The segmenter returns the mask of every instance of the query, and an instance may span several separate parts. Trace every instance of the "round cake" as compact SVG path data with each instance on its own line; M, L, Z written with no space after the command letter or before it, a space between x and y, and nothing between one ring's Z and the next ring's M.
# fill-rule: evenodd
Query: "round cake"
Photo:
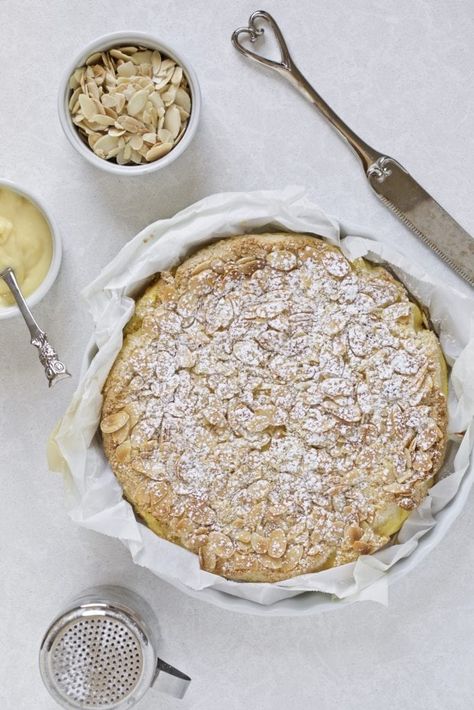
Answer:
M361 259L350 262L339 249L316 237L291 234L263 234L226 238L201 249L171 272L163 272L136 302L135 313L125 331L124 343L105 384L101 425L104 449L112 469L137 515L158 535L199 555L201 568L235 581L273 582L351 562L386 545L425 496L443 459L446 441L446 365L436 336L402 284L384 268Z

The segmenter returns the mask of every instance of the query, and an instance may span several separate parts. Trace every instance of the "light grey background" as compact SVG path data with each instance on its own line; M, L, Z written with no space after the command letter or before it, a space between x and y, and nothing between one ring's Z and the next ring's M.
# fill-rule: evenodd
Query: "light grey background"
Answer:
M325 211L359 223L426 263L439 277L457 282L373 197L353 156L326 124L280 79L246 63L231 47L230 34L257 6L245 1L55 0L0 0L0 176L15 180L44 198L59 224L64 240L64 261L56 286L35 311L76 377L49 393L21 321L0 322L1 447L0 576L0 707L4 710L53 710L54 704L41 685L36 658L42 631L67 597L92 583L120 582L137 590L153 603L161 618L163 657L187 671L195 679L183 703L149 693L141 709L248 710L377 710L384 706L414 710L466 710L472 707L474 684L472 680L474 525L469 503L441 545L417 569L391 589L389 609L368 602L315 617L262 619L236 615L190 599L132 563L120 543L73 526L65 512L61 479L46 472L45 439L71 397L91 325L79 292L136 232L156 218L166 217L205 195L218 191L279 187L302 182ZM367 141L397 157L468 230L474 233L473 68L474 5L471 0L303 0L299 3L270 0L265 6L280 22L298 64L330 103ZM63 67L86 44L101 33L127 29L151 31L189 57L202 83L203 119L192 147L171 168L146 178L118 178L99 172L76 155L61 133L56 114L56 90Z

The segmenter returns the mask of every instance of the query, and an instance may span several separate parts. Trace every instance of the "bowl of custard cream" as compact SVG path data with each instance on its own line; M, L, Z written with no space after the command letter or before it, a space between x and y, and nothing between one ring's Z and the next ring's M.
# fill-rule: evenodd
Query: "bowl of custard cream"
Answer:
M60 267L62 252L59 233L51 217L38 197L13 182L0 179L0 273L7 267L12 267L23 294L30 307L36 305L46 294L54 283ZM6 284L0 278L0 320L19 316L20 312Z

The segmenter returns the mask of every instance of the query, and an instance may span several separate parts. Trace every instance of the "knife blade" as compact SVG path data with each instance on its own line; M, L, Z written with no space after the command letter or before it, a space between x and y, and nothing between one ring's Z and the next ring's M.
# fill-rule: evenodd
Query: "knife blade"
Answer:
M444 261L474 288L474 240L443 208L396 160L388 156L381 156L367 170L367 177L370 185L382 202Z

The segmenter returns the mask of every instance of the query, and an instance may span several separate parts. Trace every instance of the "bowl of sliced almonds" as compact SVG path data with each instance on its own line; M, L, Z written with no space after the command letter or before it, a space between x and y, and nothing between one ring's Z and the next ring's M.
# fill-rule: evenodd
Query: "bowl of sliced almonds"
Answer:
M201 103L199 85L195 73L186 61L172 49L150 35L139 32L119 32L100 37L86 47L64 74L59 93L59 115L62 128L73 147L90 162L102 169L117 174L139 175L163 168L181 155L193 138L198 124Z

